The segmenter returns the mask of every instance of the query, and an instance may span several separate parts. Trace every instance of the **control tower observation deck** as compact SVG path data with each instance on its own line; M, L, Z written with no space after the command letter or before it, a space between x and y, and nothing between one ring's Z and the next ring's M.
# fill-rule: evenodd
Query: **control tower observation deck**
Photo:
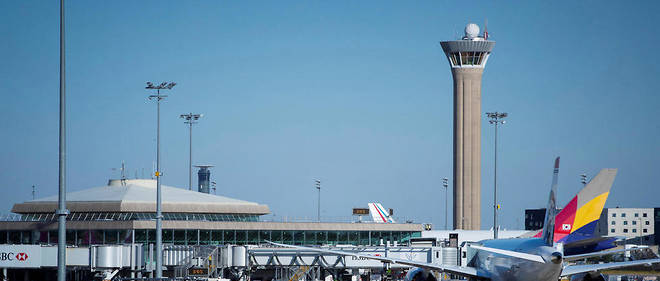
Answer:
M479 230L481 226L481 123L481 81L484 68L495 42L489 41L487 31L481 36L478 25L470 23L465 27L465 36L460 40L439 42L447 56L453 74L454 112L454 156L453 163L454 177L453 184L454 190L453 204L454 208L453 217L454 229Z

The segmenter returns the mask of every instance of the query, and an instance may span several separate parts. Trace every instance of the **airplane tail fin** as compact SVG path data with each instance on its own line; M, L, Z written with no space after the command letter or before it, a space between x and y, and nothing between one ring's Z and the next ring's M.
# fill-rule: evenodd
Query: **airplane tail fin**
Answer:
M386 210L380 203L370 203L368 204L370 213L375 223L395 223L394 219L391 216Z
M596 237L596 227L601 214L609 194L614 180L617 173L617 169L602 169L564 208L557 216L556 221L555 236L555 241L562 242L566 244Z
M559 163L560 159L558 156L555 160L553 175L552 184L548 202L542 235L543 239L547 245L553 245L554 241L555 218L557 213L556 206L556 199L558 178L559 168Z
M554 238L554 242L563 243L566 250L574 245L580 248L585 247L585 245L609 248L614 246L609 246L599 245L600 241L590 242L597 237L596 232L596 227L608 196L614 180L617 173L617 169L602 169L581 191L574 196L568 204L564 206L560 212L555 216ZM543 232L539 232L533 237L543 237Z

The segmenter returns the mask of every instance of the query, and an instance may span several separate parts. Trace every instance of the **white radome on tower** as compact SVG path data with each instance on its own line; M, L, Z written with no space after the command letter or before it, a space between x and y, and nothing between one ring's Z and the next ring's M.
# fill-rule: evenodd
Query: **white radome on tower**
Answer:
M473 23L469 23L465 28L465 36L470 39L478 37L480 30L479 26L478 25Z

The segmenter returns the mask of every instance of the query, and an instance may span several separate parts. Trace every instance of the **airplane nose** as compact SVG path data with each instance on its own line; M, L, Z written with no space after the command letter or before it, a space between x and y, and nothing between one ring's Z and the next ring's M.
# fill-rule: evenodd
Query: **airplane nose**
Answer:
M557 264L561 263L563 259L563 255L559 252L555 252L551 254L550 261L555 264Z

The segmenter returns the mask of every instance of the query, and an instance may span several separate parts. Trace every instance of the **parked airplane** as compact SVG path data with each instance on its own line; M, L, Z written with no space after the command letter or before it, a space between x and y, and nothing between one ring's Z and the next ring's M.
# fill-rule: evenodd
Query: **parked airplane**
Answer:
M375 223L395 223L394 219L392 218L390 213L386 211L386 209L379 203L368 203L369 209L369 211Z
M660 263L660 259L654 259L596 264L570 265L566 261L573 260L575 256L563 256L563 244L555 242L556 195L559 166L559 157L555 161L552 185L546 211L546 216L543 231L540 238L518 238L485 240L468 245L468 262L466 266L456 266L418 262L410 260L360 254L343 251L336 251L317 248L288 245L270 242L275 245L332 254L377 260L387 263L397 263L416 267L406 278L410 280L424 280L428 275L429 270L449 273L466 277L470 280L515 281L556 281L561 277L569 277L575 281L598 280L605 280L599 271L609 269L640 265L648 265L656 263ZM599 254L595 253L590 256Z

